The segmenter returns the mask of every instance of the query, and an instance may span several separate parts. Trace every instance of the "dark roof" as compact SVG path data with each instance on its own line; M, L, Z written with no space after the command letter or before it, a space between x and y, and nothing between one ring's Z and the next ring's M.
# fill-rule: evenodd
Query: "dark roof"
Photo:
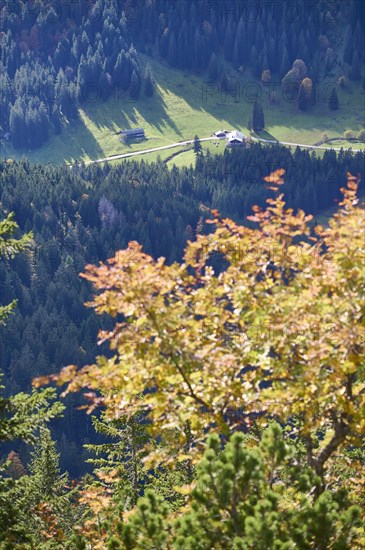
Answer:
M127 136L131 136L139 134L144 134L144 128L134 128L136 129L131 129L123 130L120 132L121 134Z

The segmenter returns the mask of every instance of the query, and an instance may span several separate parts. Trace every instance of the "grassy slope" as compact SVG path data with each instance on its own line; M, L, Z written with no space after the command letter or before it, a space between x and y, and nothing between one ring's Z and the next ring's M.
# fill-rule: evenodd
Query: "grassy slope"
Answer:
M104 103L88 101L83 106L80 119L65 128L60 136L53 136L41 149L34 151L15 151L8 143L2 143L1 155L20 158L23 154L33 161L58 163L78 159L91 160L115 154L152 148L191 138L196 134L204 138L221 128L238 128L247 133L246 124L253 105L246 97L255 89L248 85L254 81L249 74L235 74L239 82L239 90L236 103L231 95L223 99L217 89L209 88L209 95L204 94L205 78L184 73L141 55L142 64L150 61L159 90L151 99L141 96L141 100L131 101L126 93L120 97L114 96ZM342 135L345 129L357 131L364 126L364 111L359 108L364 102L364 93L359 83L350 83L350 88L340 92L340 109L334 113L329 111L321 96L310 112L300 113L295 103L291 103L280 97L276 105L271 105L268 100L269 90L264 88L262 99L268 133L279 140L311 144L318 142L324 130L331 137ZM141 143L123 144L119 142L115 132L123 127L144 126L148 140ZM194 159L193 153L185 152L168 162L177 165L190 164ZM158 153L152 153L142 157L149 161L157 159ZM164 159L172 153L163 151L159 155ZM216 148L210 144L211 152L221 151L222 147ZM359 144L353 144L353 149L364 146Z

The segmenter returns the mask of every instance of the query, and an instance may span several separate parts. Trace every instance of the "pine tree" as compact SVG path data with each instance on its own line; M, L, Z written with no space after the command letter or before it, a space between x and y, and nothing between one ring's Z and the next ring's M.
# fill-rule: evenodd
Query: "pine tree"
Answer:
M197 157L202 155L202 146L198 136L196 135L194 139L194 152Z
M284 46L283 52L280 64L280 68L279 73L281 78L283 78L285 76L289 69L290 65L289 58L287 50L288 49Z
M6 549L21 548L22 543L24 548L30 547L29 545L35 542L28 531L24 523L25 516L17 501L16 482L10 477L6 466L0 465L0 547ZM13 545L15 540L18 546Z
M124 90L126 90L129 88L131 81L131 62L129 54L122 50L118 55L114 68L113 73L113 82Z
M261 71L262 73L259 57L259 55L255 46L254 44L251 51L250 62L251 60L251 68L252 72L255 77L255 78L259 78L261 75Z
M188 504L178 518L174 519L167 502L153 491L148 491L145 497L139 500L135 509L123 523L114 516L114 523L106 520L106 531L111 533L107 541L109 548L218 548L256 549L287 548L331 548L334 542L346 550L356 546L356 529L361 526L360 509L347 503L346 499L342 499L340 493L326 491L317 498L314 492L320 481L311 469L303 467L294 443L286 437L278 424L273 423L263 432L259 444L252 435L235 433L222 451L222 441L217 434L209 437L204 457L198 465L196 480Z
M48 500L52 500L63 495L65 486L67 482L68 478L67 474L61 474L59 463L59 455L56 450L55 442L52 439L49 428L44 427L39 430L39 438L35 444L34 449L31 455L31 461L29 465L30 476L31 480L30 483L33 502L43 502Z
M167 58L170 65L175 66L177 65L177 48L175 35L174 31L172 31L170 37L168 50L168 54Z
M11 134L14 147L17 148L21 148L26 146L27 137L25 119L25 114L21 104L20 100L17 100L14 106L11 107L10 112L10 122L9 120Z
M248 117L247 126L248 130L251 132L253 130L252 123L252 117L251 113Z
M38 426L60 414L64 407L59 403L50 406L48 401L56 395L54 391L46 390L38 393L34 391L31 396L24 393L5 398L0 394L0 442L9 441L16 439L21 439L27 442L34 441L34 431ZM0 466L0 548L15 548L14 541L20 545L33 543L31 536L24 523L26 518L24 512L17 501L18 494L17 479L23 480L25 472L17 453L9 453L8 462ZM15 239L14 235L18 229L13 214L9 214L7 218L0 222L0 258L11 258L30 247L32 240L32 234L28 233L20 239ZM16 300L4 306L0 306L0 325L5 324L8 317L13 311L16 305ZM4 386L0 385L0 391Z
M33 233L28 233L19 239L13 238L18 229L18 225L14 220L14 214L10 213L4 220L0 221L0 258L9 259L31 247L33 240ZM9 314L12 313L16 305L16 301L13 302L5 306L0 306L0 325L4 324ZM0 441L6 439L5 434L2 434L1 428L2 426L0 423Z
M238 32L237 32L234 44L233 50L232 63L233 67L237 70L238 69L240 65L241 51L241 44L239 39Z
M259 99L257 98L256 98L253 106L252 117L252 127L255 133L263 130L265 127L264 115L262 105Z
M163 32L158 45L160 55L165 58L167 57L169 49L169 31L168 27L166 27Z
M299 89L298 98L298 106L300 110L305 111L307 110L308 106L312 103L313 89L313 85L311 79L307 78L304 78L300 85Z
M344 42L343 57L344 61L349 64L351 64L352 60L353 52L353 31L350 24L346 26L346 29Z
M104 71L102 71L99 80L99 86L101 93L102 100L105 101L110 97L112 90L112 79L110 74Z
M39 120L39 128L41 144L48 140L49 119L47 110L45 104L42 102L40 102L38 114Z
M335 87L333 87L329 98L329 109L333 111L333 110L337 110L339 107L339 101L337 91Z
M144 77L144 91L146 96L149 97L153 96L154 92L154 83L153 79L152 70L150 64L148 63L146 67L146 69Z
M130 507L135 505L147 480L147 472L143 465L142 459L145 454L144 446L149 439L142 415L137 415L131 418L123 415L119 418L110 420L103 416L100 420L94 417L93 422L94 429L110 441L102 444L85 444L85 449L94 454L96 458L86 460L96 467L96 473L102 473L107 475L113 472L114 476L112 484L116 493L123 499L126 507Z
M51 538L55 541L62 541L71 530L75 521L74 512L71 503L73 491L67 491L68 473L61 473L59 463L59 454L56 450L56 445L51 436L50 430L44 426L39 429L39 437L34 446L34 450L31 454L31 461L28 467L30 474L27 478L22 478L24 481L23 496L21 500L25 509L29 511L27 515L27 531L31 533L39 540Z
M226 29L224 41L224 54L225 58L228 62L232 60L234 44L235 37L234 36L234 29L231 21L229 21L227 26Z
M349 78L352 80L360 80L361 78L361 65L358 51L356 49L353 53L352 58L351 68L349 74Z
M140 79L135 70L133 70L131 81L129 89L129 94L132 99L138 99L140 93L140 89L141 85Z
M218 77L218 59L214 51L211 55L208 68L208 73L209 77L212 81L216 81Z

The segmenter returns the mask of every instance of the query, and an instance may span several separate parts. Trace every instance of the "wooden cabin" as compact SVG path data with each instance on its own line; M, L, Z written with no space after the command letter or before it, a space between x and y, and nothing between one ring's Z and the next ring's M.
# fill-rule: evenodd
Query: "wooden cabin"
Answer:
M121 140L125 141L131 139L141 140L146 138L144 128L134 128L132 129L127 129L120 131Z

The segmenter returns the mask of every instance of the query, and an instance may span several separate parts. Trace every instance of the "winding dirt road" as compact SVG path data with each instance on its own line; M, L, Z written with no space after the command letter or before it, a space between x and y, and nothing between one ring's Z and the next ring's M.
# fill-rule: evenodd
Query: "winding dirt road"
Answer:
M195 139L172 143L171 144L159 147L115 155L86 162L85 165L91 165L89 164L99 163L138 156L150 153L193 144ZM316 149L319 150L331 150L340 151L342 148L327 147L296 143L273 140L268 140L260 138L250 137L253 141L271 144L276 144L296 147L296 146L312 150ZM218 138L215 136L210 136L212 137L200 138L200 142L213 141L220 139L226 139L224 138Z
M95 163L99 163L112 160L115 160L132 157L154 152L165 150L172 148L175 148L180 146L191 145L194 143L194 139L190 140L178 142L164 146L138 151L127 153L115 155L95 160L84 163L87 165ZM214 140L220 139L216 137L210 137L208 138L204 138L200 139L200 142Z

